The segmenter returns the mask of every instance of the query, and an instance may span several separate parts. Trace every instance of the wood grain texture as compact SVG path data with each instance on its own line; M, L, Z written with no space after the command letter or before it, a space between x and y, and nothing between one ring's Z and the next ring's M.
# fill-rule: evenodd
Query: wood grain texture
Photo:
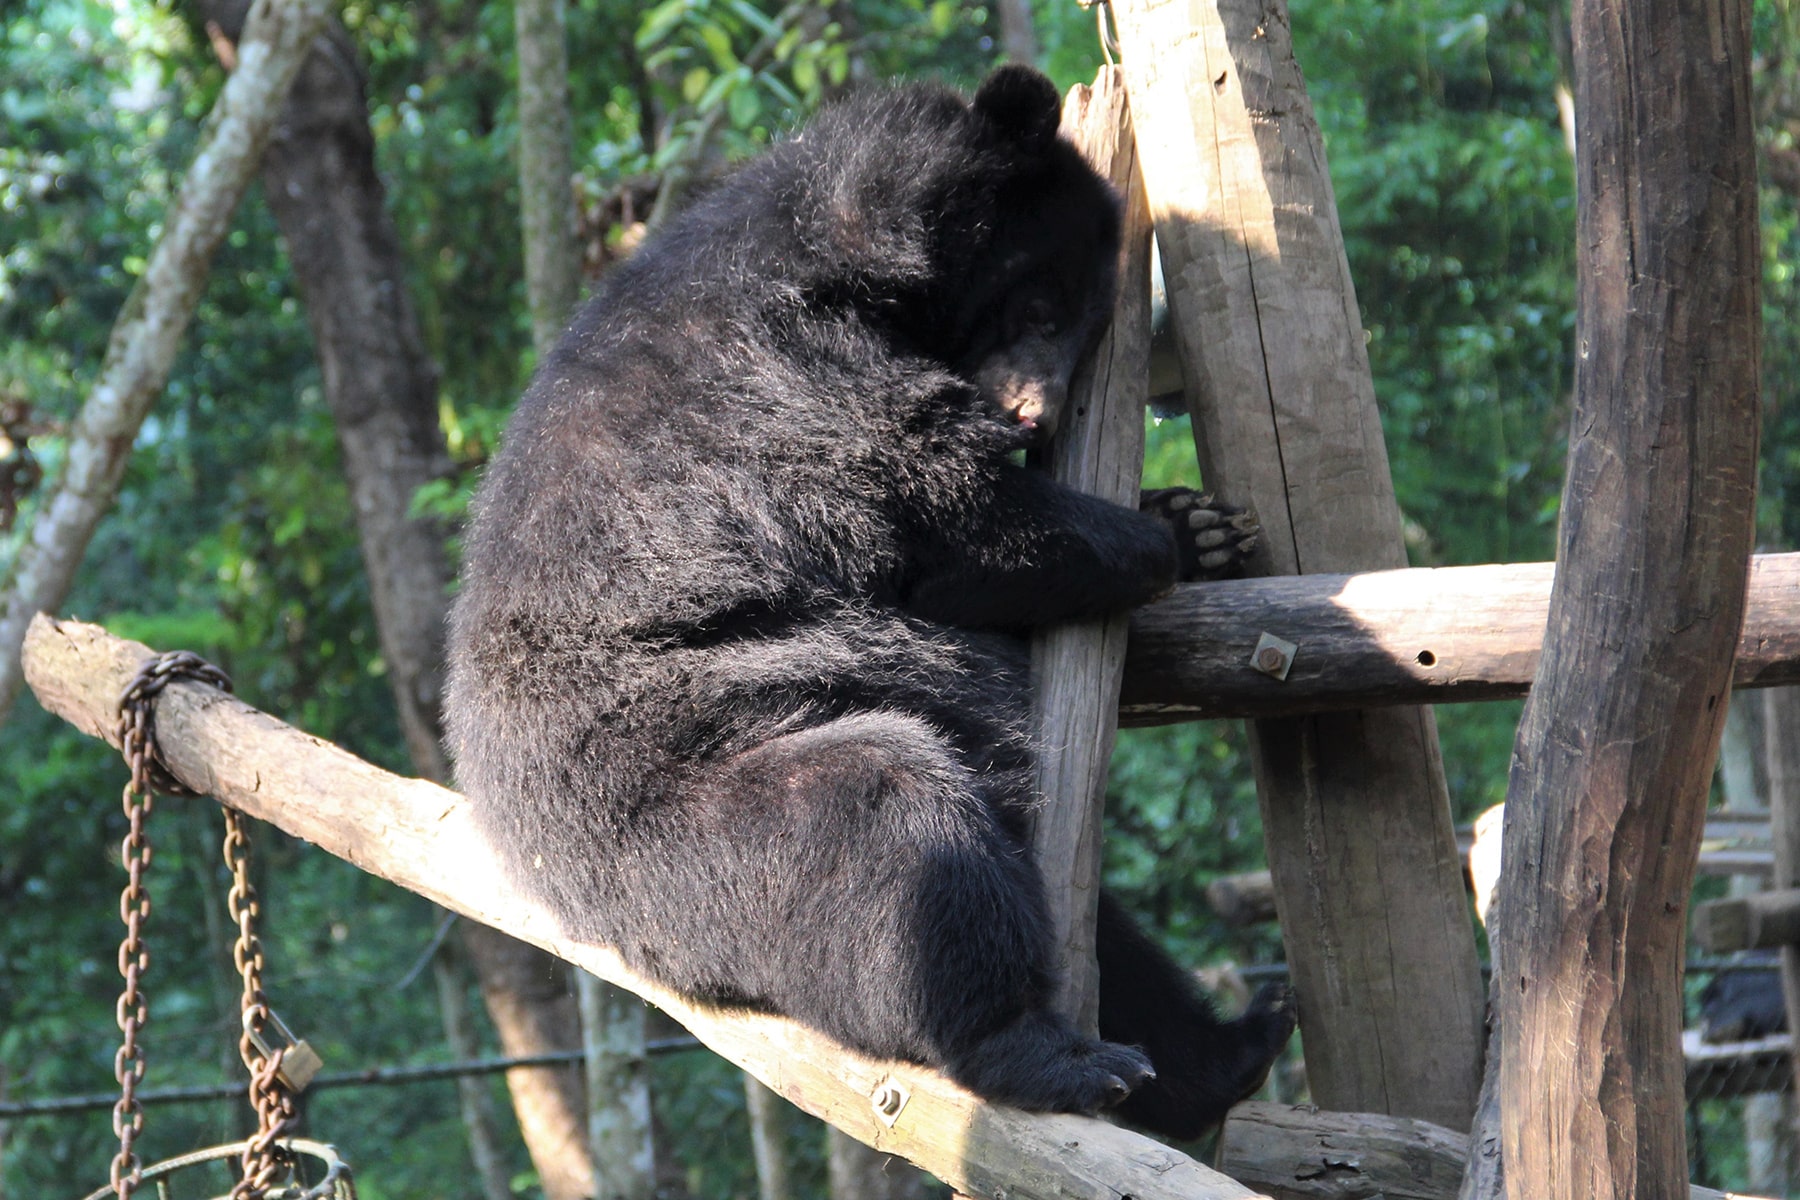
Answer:
M1264 570L1284 574L1402 567L1406 554L1321 140L1292 51L1285 6L1278 0L1119 0L1116 13L1148 190L1206 483L1230 502L1254 506L1266 530ZM1419 1117L1465 1129L1476 1101L1482 1045L1482 995L1433 721L1428 709L1394 708L1255 723L1250 733L1263 817L1314 1096L1324 1107Z
M1786 887L1707 902L1695 906L1692 918L1692 931L1695 943L1708 954L1728 954L1745 950L1783 947L1800 941L1800 888ZM1782 855L1777 851L1778 874Z
M1136 725L1228 716L1283 716L1357 707L1517 698L1527 694L1538 667L1555 565L1530 563L1325 575L1279 576L1186 586L1133 614L1120 706L1122 723ZM1800 554L1756 555L1732 682L1737 689L1800 683ZM1252 650L1263 631L1274 633L1300 646L1286 680L1277 680L1251 667Z
M1282 1200L1449 1200L1455 1196L1470 1137L1423 1121L1374 1115L1330 1112L1308 1107L1249 1102L1234 1109L1222 1136L1219 1165ZM1728 1200L1727 1194L1698 1186L1689 1189L1690 1200Z
M433 783L396 777L212 688L177 682L160 697L154 721L164 757L175 774L190 786L442 905L548 951L660 1006L712 1048L794 1104L879 1150L905 1157L962 1193L1002 1200L1179 1200L1256 1200L1259 1194L1150 1139L1097 1120L1077 1116L1032 1114L987 1104L941 1076L914 1065L872 1060L781 1017L700 1006L630 972L611 949L571 942L548 914L507 887L494 854L478 835L463 797ZM118 694L149 650L92 626L39 616L28 630L24 658L26 677L42 705L88 734L112 740ZM871 1099L879 1086L901 1084L910 1096L891 1127L877 1117Z
M1665 1200L1687 1195L1681 1031L1685 915L1745 602L1756 474L1761 311L1748 0L1575 0L1578 292L1575 393L1551 607L1540 668L1518 732L1507 801L1495 968L1505 1189L1509 1195Z
M1423 1121L1377 1115L1324 1112L1310 1106L1292 1106L1257 1102L1237 1106L1226 1122L1218 1161L1221 1169L1265 1189L1280 1200L1361 1200L1377 1196L1392 1200L1446 1200L1454 1194L1462 1175L1469 1137Z
M1037 791L1047 802L1034 819L1034 853L1044 878L1055 934L1054 960L1060 978L1057 1007L1091 1035L1097 1030L1098 998L1093 925L1098 901L1105 785L1118 721L1118 697L1130 620L1122 613L1100 621L1070 622L1040 629L1032 642L1033 722L1038 744ZM1063 131L1126 200L1118 271L1119 291L1111 326L1074 381L1062 424L1047 453L1046 469L1063 485L1136 508L1143 461L1143 422L1150 335L1150 228L1122 78L1117 68L1102 68L1093 88L1073 88L1064 107Z

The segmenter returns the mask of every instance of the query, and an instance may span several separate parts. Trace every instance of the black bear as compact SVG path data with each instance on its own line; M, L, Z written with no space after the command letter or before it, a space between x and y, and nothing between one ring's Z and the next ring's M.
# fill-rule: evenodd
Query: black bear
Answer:
M1154 494L1147 514L1074 493L1022 464L1018 452L1050 433L1075 363L1110 313L1119 235L1117 197L1058 134L1058 95L1038 72L1003 67L968 102L947 89L914 84L855 96L737 171L618 268L577 316L524 395L475 503L451 631L448 721L459 781L517 880L558 914L572 936L614 946L634 968L692 997L782 1012L870 1053L934 1065L984 1097L1032 1109L1088 1112L1120 1103L1127 1118L1178 1137L1198 1134L1259 1082L1293 1028L1292 1004L1280 988L1228 1023L1108 899L1100 908L1101 1041L1082 1036L1049 1009L1047 905L1024 833L1033 804L1025 633L1038 624L1120 610L1165 592L1179 577L1234 563L1253 532L1241 515L1180 491Z

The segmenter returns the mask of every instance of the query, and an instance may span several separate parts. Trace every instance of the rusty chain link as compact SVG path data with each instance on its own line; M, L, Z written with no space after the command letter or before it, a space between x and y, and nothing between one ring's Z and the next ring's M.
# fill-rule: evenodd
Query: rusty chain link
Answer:
M119 904L126 932L119 949L118 962L125 983L115 1009L123 1040L115 1056L115 1073L121 1092L113 1113L113 1128L121 1146L111 1165L110 1181L119 1200L129 1200L143 1173L134 1145L143 1128L143 1110L135 1094L145 1072L145 1061L137 1040L139 1031L148 1018L148 1005L139 983L150 962L142 937L142 928L152 905L143 878L151 853L144 826L152 804L142 735L121 730L122 747L131 767L131 777L123 791L123 806L130 826L122 845L122 858L129 876Z
M225 673L188 651L156 655L143 663L118 699L117 739L131 774L121 797L129 828L122 845L122 858L128 877L120 899L120 914L126 930L117 958L124 985L116 1009L123 1040L115 1056L115 1072L121 1095L114 1108L113 1125L121 1146L111 1165L110 1183L119 1200L128 1200L142 1179L142 1166L135 1144L143 1129L143 1111L136 1092L145 1074L145 1058L137 1038L148 1019L148 1003L140 984L150 965L150 955L142 935L152 907L144 876L152 857L146 828L154 791L170 795L194 795L162 765L154 737L153 701L173 678L190 678L230 691L231 684Z
M274 1144L298 1123L294 1094L278 1076L287 1046L275 1045L264 1054L255 1037L271 1016L261 984L264 956L254 923L260 909L249 875L249 845L239 813L225 808L224 859L233 876L227 904L240 932L234 948L234 960L243 981L241 1004L243 1023L239 1051L251 1075L249 1097L258 1115L258 1133L246 1142L242 1158L242 1176L230 1195L232 1200L257 1200L288 1164L288 1154Z

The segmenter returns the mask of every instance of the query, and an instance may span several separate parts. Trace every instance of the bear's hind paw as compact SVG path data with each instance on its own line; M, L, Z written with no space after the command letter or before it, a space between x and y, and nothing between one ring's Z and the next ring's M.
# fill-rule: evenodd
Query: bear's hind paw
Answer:
M1082 1037L1049 1014L1029 1014L998 1033L989 1037L948 1067L951 1075L984 1098L1032 1111L1094 1113L1125 1101L1135 1090L1155 1080L1155 1068L1139 1048Z

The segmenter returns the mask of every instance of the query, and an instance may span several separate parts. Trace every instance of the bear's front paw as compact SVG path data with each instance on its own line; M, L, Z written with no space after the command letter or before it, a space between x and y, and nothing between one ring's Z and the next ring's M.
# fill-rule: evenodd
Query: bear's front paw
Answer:
M1182 486L1141 492L1140 511L1165 519L1174 530L1178 557L1177 578L1182 581L1216 580L1241 576L1246 561L1259 544L1261 529L1253 511L1219 502L1209 493L1201 493Z

